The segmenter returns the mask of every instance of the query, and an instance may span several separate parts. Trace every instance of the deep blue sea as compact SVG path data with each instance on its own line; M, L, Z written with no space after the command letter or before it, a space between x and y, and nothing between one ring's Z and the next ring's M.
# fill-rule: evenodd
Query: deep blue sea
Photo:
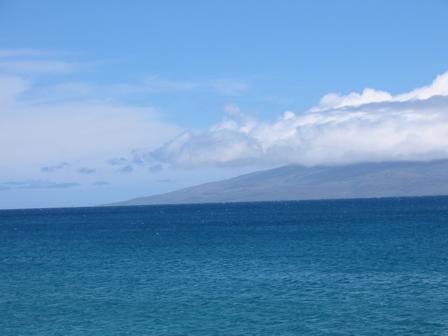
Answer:
M448 197L422 198L292 202L130 207L112 207L0 211L0 336L149 335L419 335L448 335Z

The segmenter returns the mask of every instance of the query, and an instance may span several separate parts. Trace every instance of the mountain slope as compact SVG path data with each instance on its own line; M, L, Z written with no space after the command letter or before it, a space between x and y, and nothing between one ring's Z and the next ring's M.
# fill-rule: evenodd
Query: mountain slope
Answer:
M378 197L448 195L448 160L425 162L392 162L355 164L343 166L326 166L308 167L293 165L248 174L225 180L203 184L159 195L138 198L110 205L180 204L185 203L229 202L325 199Z

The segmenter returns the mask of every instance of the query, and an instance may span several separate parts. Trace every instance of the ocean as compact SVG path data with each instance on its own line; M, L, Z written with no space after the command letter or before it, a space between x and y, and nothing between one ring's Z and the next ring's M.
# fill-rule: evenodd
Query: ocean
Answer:
M443 197L223 204L9 210L0 211L0 336L151 335L383 335L448 335L448 197Z

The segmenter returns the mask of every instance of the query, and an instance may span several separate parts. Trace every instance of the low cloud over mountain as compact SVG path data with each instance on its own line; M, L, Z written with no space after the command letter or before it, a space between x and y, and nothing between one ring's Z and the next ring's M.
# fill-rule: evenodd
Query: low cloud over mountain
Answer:
M285 112L282 117L272 122L259 120L243 114L233 106L227 118L202 132L185 132L153 152L152 157L163 163L181 167L197 167L207 165L231 165L231 166L298 163L305 165L350 163L368 161L407 160L420 160L448 158L448 71L435 79L431 85L423 87L395 96L387 92L367 88L361 93L353 93L342 95L333 93L325 95L317 106L304 113Z

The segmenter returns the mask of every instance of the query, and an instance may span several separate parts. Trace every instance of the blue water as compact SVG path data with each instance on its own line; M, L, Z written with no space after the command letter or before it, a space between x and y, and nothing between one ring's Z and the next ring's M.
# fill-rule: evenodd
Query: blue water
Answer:
M204 205L0 211L0 336L81 335L359 335L448 335L448 198L415 198L411 199L393 199Z

